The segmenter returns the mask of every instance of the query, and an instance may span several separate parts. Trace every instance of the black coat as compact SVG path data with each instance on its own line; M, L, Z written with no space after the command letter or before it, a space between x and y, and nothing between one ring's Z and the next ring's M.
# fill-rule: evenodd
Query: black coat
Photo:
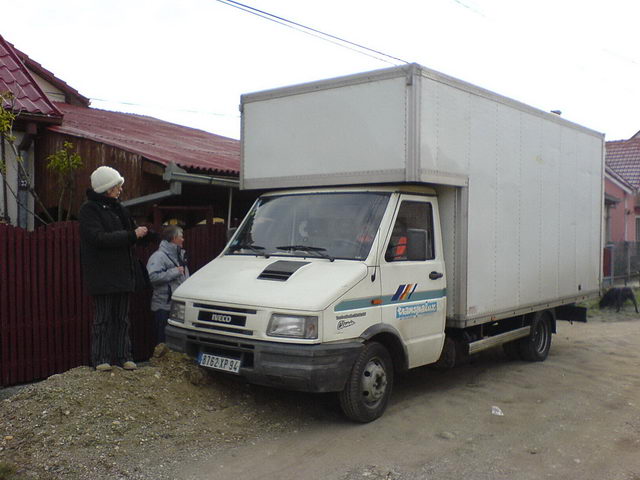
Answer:
M118 200L95 192L89 188L87 192L87 201L81 206L79 214L81 243L81 260L84 281L90 295L132 292L135 290L135 271L138 261L131 250L137 239L134 231L136 226L127 210L122 206Z

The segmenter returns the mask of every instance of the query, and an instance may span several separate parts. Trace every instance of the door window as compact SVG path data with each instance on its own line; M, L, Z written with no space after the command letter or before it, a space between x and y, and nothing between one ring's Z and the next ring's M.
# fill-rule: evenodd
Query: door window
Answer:
M435 250L433 230L433 212L431 203L412 201L403 201L399 209L392 232L390 240L385 253L385 261L390 262L404 261L408 260L409 234L409 230L421 230L426 232L426 260L433 260L435 257Z

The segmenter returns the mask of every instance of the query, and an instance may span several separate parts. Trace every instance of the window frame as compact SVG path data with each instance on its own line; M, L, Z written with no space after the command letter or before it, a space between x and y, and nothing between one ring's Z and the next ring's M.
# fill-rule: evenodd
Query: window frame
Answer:
M395 264L399 262L423 262L436 260L435 228L434 207L433 202L428 199L422 200L410 198L401 198L396 209L389 235L383 251L383 257L386 264ZM393 247L391 247L398 220L401 216L402 211L404 204L416 204L425 206L427 210L427 218L426 216L427 225L424 229L427 233L427 248L425 260L413 260L406 258L388 258L388 253L390 248L396 248L403 245L397 244ZM407 233L409 229L418 227L407 225L405 228Z

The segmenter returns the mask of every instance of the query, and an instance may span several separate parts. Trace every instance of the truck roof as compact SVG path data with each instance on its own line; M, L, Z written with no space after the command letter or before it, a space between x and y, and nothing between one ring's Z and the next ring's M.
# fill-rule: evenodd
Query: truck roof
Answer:
M289 194L324 193L335 192L339 193L344 192L379 192L402 193L421 195L436 196L437 194L435 189L427 184L391 184L387 185L355 185L315 188L303 188L281 189L265 193L263 196L267 196Z

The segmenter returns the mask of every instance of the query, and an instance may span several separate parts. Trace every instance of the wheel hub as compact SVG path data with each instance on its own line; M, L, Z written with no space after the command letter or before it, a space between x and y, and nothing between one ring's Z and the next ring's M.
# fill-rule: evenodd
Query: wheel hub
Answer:
M366 403L374 403L383 398L387 384L387 377L384 369L380 362L376 359L372 359L366 366L363 372L362 383L363 396Z
M543 321L538 324L536 329L534 333L533 342L535 346L537 352L542 353L546 349L548 341L548 325Z

